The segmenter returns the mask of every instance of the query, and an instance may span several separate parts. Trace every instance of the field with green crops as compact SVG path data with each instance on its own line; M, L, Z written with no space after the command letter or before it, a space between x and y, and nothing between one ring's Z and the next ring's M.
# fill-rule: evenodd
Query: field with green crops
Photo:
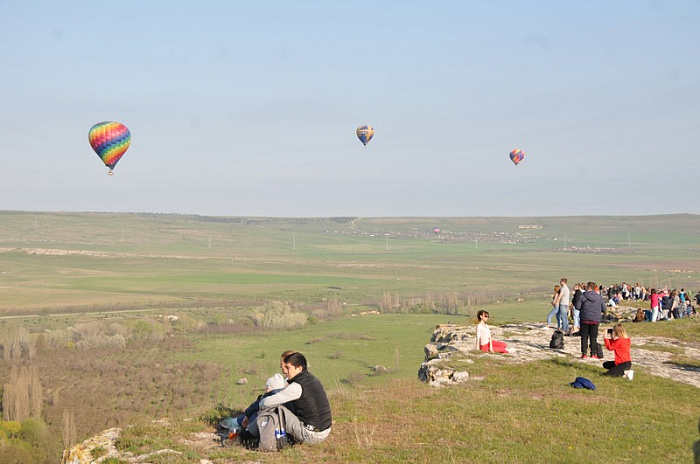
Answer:
M192 300L231 301L238 299L298 300L311 304L335 298L348 304L370 305L379 301L386 292L405 298L453 294L462 297L479 293L493 300L541 299L561 276L567 276L570 282L593 280L607 284L622 281L693 288L699 288L700 216L684 215L638 217L504 218L343 218L327 219L223 218L171 215L0 212L0 314L150 307L164 305L187 307Z
M215 457L188 450L181 459L162 462L238 461L377 462L567 462L610 460L617 462L688 462L700 411L692 404L697 388L638 372L633 384L603 378L598 395L572 391L567 382L577 375L598 376L598 368L551 361L522 366L503 365L496 356L471 367L483 380L455 389L435 390L415 380L425 346L436 323L471 323L476 308L487 307L495 324L511 321L545 321L552 287L564 275L571 282L593 280L606 285L624 281L700 291L700 216L517 218L237 218L144 214L46 213L0 211L0 341L4 358L0 363L0 385L8 384L13 366L36 366L43 390L42 429L4 442L6 456L23 456L18 443L36 443L28 462L55 462L65 442L65 410L73 413L75 438L81 440L108 427L139 423L147 430L149 419L168 417L176 420L209 417L217 405L236 410L244 407L259 394L266 378L278 370L278 353L291 348L304 352L331 395L335 418L332 440L314 450L298 446L280 455L263 456L239 449L223 449ZM631 336L656 335L693 343L700 335L697 320L635 326ZM155 429L129 439L154 448L175 445ZM29 347L14 359L8 352L14 346ZM690 369L698 369L693 360L679 360ZM658 407L648 407L648 398L659 398ZM379 365L388 369L379 376L372 368Z

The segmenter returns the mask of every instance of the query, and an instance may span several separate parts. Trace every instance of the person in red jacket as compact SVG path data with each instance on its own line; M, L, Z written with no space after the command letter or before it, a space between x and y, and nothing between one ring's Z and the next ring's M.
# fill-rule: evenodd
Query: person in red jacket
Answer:
M608 370L603 374L618 377L626 376L631 379L633 374L630 374L632 365L630 351L631 341L622 324L616 324L613 329L608 329L604 339L606 348L610 351L614 351L614 361L607 361L603 363L603 367Z

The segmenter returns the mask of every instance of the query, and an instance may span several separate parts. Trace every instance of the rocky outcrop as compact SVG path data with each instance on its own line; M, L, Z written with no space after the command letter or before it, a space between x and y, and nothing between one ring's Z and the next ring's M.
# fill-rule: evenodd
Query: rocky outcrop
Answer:
M122 432L121 428L111 428L65 451L60 464L87 464L107 462L134 463L168 462L183 454L183 452L167 448L155 450L146 454L138 455L125 451L121 451L115 446ZM210 432L191 433L186 438L180 438L177 442L185 445L189 449L203 450L214 451L220 449L223 435ZM201 459L198 464L211 464L210 459ZM155 421L165 426L169 425L167 421Z
M418 372L419 379L435 386L443 386L467 381L470 377L466 367L477 358L495 354L478 351L475 345L476 325L460 326L452 324L439 324L435 329L428 344L424 347L425 359ZM555 350L548 348L552 330L544 324L509 324L501 326L489 326L494 339L506 342L511 353L501 355L511 362L527 362L535 360L572 355L580 351L578 338L568 336L568 340L576 340L576 343L565 343L565 349Z
M632 307L624 305L620 305L613 307L607 307L606 311L603 316L603 323L614 323L619 322L621 323L634 322L638 308L648 309L650 303L646 302L639 302L639 307Z
M451 384L464 382L469 379L469 373L454 364L457 363L469 363L474 361L469 358L469 351L474 348L474 342L475 332L474 328L460 327L450 324L442 324L437 326L431 338L430 343L424 347L425 359L418 372L419 379L433 386L443 386Z
M117 428L111 428L65 451L61 463L64 464L85 464L102 461L111 458L115 459L119 457L119 453L115 445L116 441L120 435L121 429Z
M433 386L443 386L454 383L459 383L467 381L469 378L469 373L466 371L457 370L454 368L441 366L439 358L433 360L427 361L422 364L418 374L420 380L428 383Z
M419 379L437 387L465 382L474 378L469 376L468 367L476 359L486 356L501 356L505 362L519 363L559 357L567 358L576 363L596 364L602 366L602 360L589 358L580 360L581 349L579 336L566 336L563 349L552 349L548 347L554 330L541 323L515 323L498 326L489 326L493 338L507 343L510 354L486 353L475 348L476 325L460 326L452 324L443 324L436 326L429 343L424 347L425 359L418 372ZM631 355L634 366L644 368L645 372L690 384L700 388L700 370L686 365L680 366L672 361L679 349L683 350L682 356L700 360L700 343L680 343L676 340L660 337L632 337ZM617 307L618 312L608 311L608 321L600 326L598 342L603 344L603 332L619 321L627 324L626 314L636 312L636 308ZM605 360L613 360L613 352L605 351ZM674 323L664 321L658 324L667 324ZM634 382L640 377L637 371Z

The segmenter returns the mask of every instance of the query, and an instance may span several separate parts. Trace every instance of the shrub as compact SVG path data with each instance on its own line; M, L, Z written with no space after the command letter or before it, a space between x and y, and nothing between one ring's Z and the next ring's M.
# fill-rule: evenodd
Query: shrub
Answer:
M21 424L17 421L0 421L0 431L3 431L9 438L13 438L17 436L21 429Z
M117 323L112 323L107 330L107 335L112 336L118 335L122 337L126 340L130 339L132 336L131 332L129 328Z
M392 372L392 369L386 366L377 365L372 368L372 376L377 376L390 373Z
M214 409L206 410L199 416L199 420L200 420L210 425L214 425L218 424L221 420L225 418L239 415L242 412L239 410L235 410L229 407L225 406L220 402Z
M108 326L100 322L92 322L75 325L77 326L70 328L68 338L71 345L80 350L86 350L104 348L120 349L125 347L127 338L129 333L127 329L120 325L115 323Z
M182 332L199 331L206 327L206 323L187 314L178 314L178 319L173 322L173 325L175 329Z
M37 444L42 442L45 437L47 431L46 426L41 419L31 418L21 422L21 429L18 435L19 438L32 444Z
M251 318L255 326L267 330L292 329L300 328L305 326L308 319L306 314L302 312L293 310L288 304L280 302L272 302L265 307L257 308Z
M347 380L348 384L353 385L360 383L365 377L365 375L359 372L355 371L352 371L348 376Z
M253 364L239 368L239 372L248 375L257 375L258 371L258 367L256 365Z
M50 350L55 350L59 348L65 347L74 348L74 345L70 339L70 335L68 331L54 331L56 332L51 332L44 335L44 341L43 341L45 349Z
M24 448L19 444L13 444L11 445L4 445L0 446L0 464L34 464L34 459L30 451Z
M137 341L157 342L163 340L168 330L164 325L151 320L137 320L129 326L132 331L133 339Z

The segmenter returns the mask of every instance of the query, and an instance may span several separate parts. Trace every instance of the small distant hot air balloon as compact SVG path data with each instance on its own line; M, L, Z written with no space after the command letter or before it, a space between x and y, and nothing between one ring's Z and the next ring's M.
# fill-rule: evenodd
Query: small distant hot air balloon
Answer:
M365 125L357 128L356 133L357 136L365 147L374 136L374 130L370 125Z
M510 152L509 156L511 160L516 166L523 160L525 155L522 151L518 149L515 149Z
M439 234L441 230L440 228L434 228L433 231L435 234Z
M115 166L130 146L131 136L129 129L121 123L116 122L106 121L94 125L89 131L88 137L90 145L104 163L109 169L108 175L112 175Z

